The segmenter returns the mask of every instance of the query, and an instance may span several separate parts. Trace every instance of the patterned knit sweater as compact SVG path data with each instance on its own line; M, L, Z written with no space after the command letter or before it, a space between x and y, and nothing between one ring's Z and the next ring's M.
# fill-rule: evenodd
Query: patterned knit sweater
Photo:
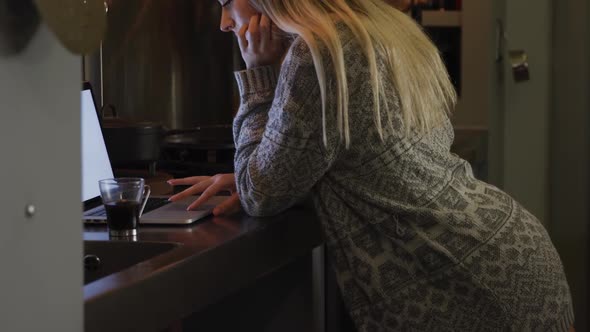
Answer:
M326 236L326 242L346 305L359 331L538 331L566 331L573 322L572 301L560 259L545 230L538 220L504 192L474 178L469 164L450 152L454 129L448 120L427 135L403 135L398 101L393 83L385 78L381 82L390 95L382 99L384 142L379 137L375 125L367 61L348 30L341 29L350 98L349 107L351 143L348 150L342 145L336 126L333 74L328 71L327 127L328 145L323 144L320 90L310 51L301 38L294 40L278 74L271 66L235 72L241 96L241 107L234 121L234 137L236 145L235 167L237 187L244 210L254 216L273 215L287 209L311 194ZM384 63L378 53L378 68L385 72ZM327 69L332 67L327 56L323 61Z

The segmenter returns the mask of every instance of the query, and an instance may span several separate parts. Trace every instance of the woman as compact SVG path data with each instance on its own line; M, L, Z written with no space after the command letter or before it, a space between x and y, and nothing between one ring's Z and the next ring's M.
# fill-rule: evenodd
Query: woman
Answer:
M234 190L231 200L215 209L214 214L228 213L241 205L248 214L256 216L274 215L288 208L310 194L326 234L327 244L347 308L359 330L474 331L513 330L517 331L544 330L567 331L574 321L569 289L560 260L546 232L538 220L504 192L474 178L469 164L449 151L453 138L453 129L447 115L455 104L455 94L437 50L413 21L381 0L219 0L222 7L221 30L236 34L247 69L236 73L242 104L234 120L235 176L231 174L173 180L171 184L192 184L191 188L175 196L173 200L197 193L204 193L190 208L198 206L220 190ZM281 34L287 36L290 45L287 49Z

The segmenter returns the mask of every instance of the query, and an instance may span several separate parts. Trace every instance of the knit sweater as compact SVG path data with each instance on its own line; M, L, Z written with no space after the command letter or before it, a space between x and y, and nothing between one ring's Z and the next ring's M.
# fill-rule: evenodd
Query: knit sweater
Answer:
M537 219L508 195L497 188L474 178L468 163L450 152L454 131L448 118L428 134L404 133L395 85L385 74L380 80L388 95L381 99L383 141L376 130L368 62L349 30L340 29L349 90L350 146L345 148L337 129L335 87L329 56L324 59L328 79L326 117L328 145L323 144L322 107L319 85L309 48L300 37L291 46L279 72L272 67L262 67L236 72L242 104L234 121L236 183L243 209L252 216L264 216L278 214L310 195L325 232L326 242L346 305L359 331L530 331L537 330L566 331L573 322L572 300L560 259L546 231ZM379 72L386 73L383 56L377 52Z

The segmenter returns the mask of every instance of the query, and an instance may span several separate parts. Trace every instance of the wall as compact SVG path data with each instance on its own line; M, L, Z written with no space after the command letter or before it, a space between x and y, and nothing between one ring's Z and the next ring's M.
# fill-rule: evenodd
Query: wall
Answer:
M231 95L235 88L233 73L233 59L234 47L232 34L220 32L219 25L221 10L217 1L177 0L173 1L133 0L110 0L107 31L103 42L102 77L104 92L102 96L105 105L114 105L119 116L136 121L151 121L160 123L171 129L190 129L198 126L231 125L233 114L237 107ZM96 77L99 57L90 57L90 79L96 87L100 83L100 77Z
M496 96L490 117L490 180L503 188L541 219L547 228L562 258L574 300L577 331L588 330L588 237L590 166L590 113L590 45L589 4L585 0L552 1L544 0L535 2L534 6L525 1L497 1L494 5L495 12L504 22L506 37L503 62L495 73L498 89L492 88L492 94ZM530 82L514 83L506 52L511 49L524 49L528 52L531 77Z
M66 52L44 26L36 35L24 53L14 56L0 56L0 107L2 118L0 125L2 160L0 164L0 181L2 188L0 206L3 216L0 222L0 261L2 265L0 276L0 331L81 331L83 318L82 281L82 240L80 173L80 60ZM36 207L36 214L31 218L25 217L25 207L28 203Z
M490 96L489 100L490 104L490 111L488 115L488 181L493 184L499 187L503 187L504 146L504 107L505 103L504 74L504 40L502 37L506 10L505 1L494 1L491 14L492 18L489 24L494 26L493 32L494 36L488 43L490 54L494 54L493 60L487 64L490 69L492 83L489 89Z
M588 279L588 225L589 217L590 127L590 23L590 6L586 0L568 0L555 2L553 9L554 13L553 52L553 98L551 120L551 215L550 232L562 258L574 298L576 313L576 327L578 331L587 331L589 326L588 321L588 300L589 296Z
M503 119L503 164L502 185L505 190L512 195L546 225L550 216L548 206L549 200L548 174L549 154L549 116L551 105L550 65L551 59L551 0L537 0L534 4L524 1L505 1L505 39L503 92L504 96ZM521 49L529 53L530 81L517 83L513 79L507 51Z
M462 87L461 96L452 118L454 126L458 128L488 128L488 115L491 110L492 97L490 90L493 84L491 63L493 63L493 52L489 51L492 46L494 26L492 12L493 0L479 0L475 1L464 1L462 7L462 31L461 41L462 45L461 60L461 75Z

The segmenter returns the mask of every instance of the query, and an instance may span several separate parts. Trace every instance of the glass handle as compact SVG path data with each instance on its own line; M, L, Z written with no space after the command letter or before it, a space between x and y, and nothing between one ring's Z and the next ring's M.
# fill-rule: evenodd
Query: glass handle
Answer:
M141 208L139 214L140 219L142 215L147 202L149 197L151 193L151 189L149 185L145 185L144 187L144 191L143 196L144 196Z

